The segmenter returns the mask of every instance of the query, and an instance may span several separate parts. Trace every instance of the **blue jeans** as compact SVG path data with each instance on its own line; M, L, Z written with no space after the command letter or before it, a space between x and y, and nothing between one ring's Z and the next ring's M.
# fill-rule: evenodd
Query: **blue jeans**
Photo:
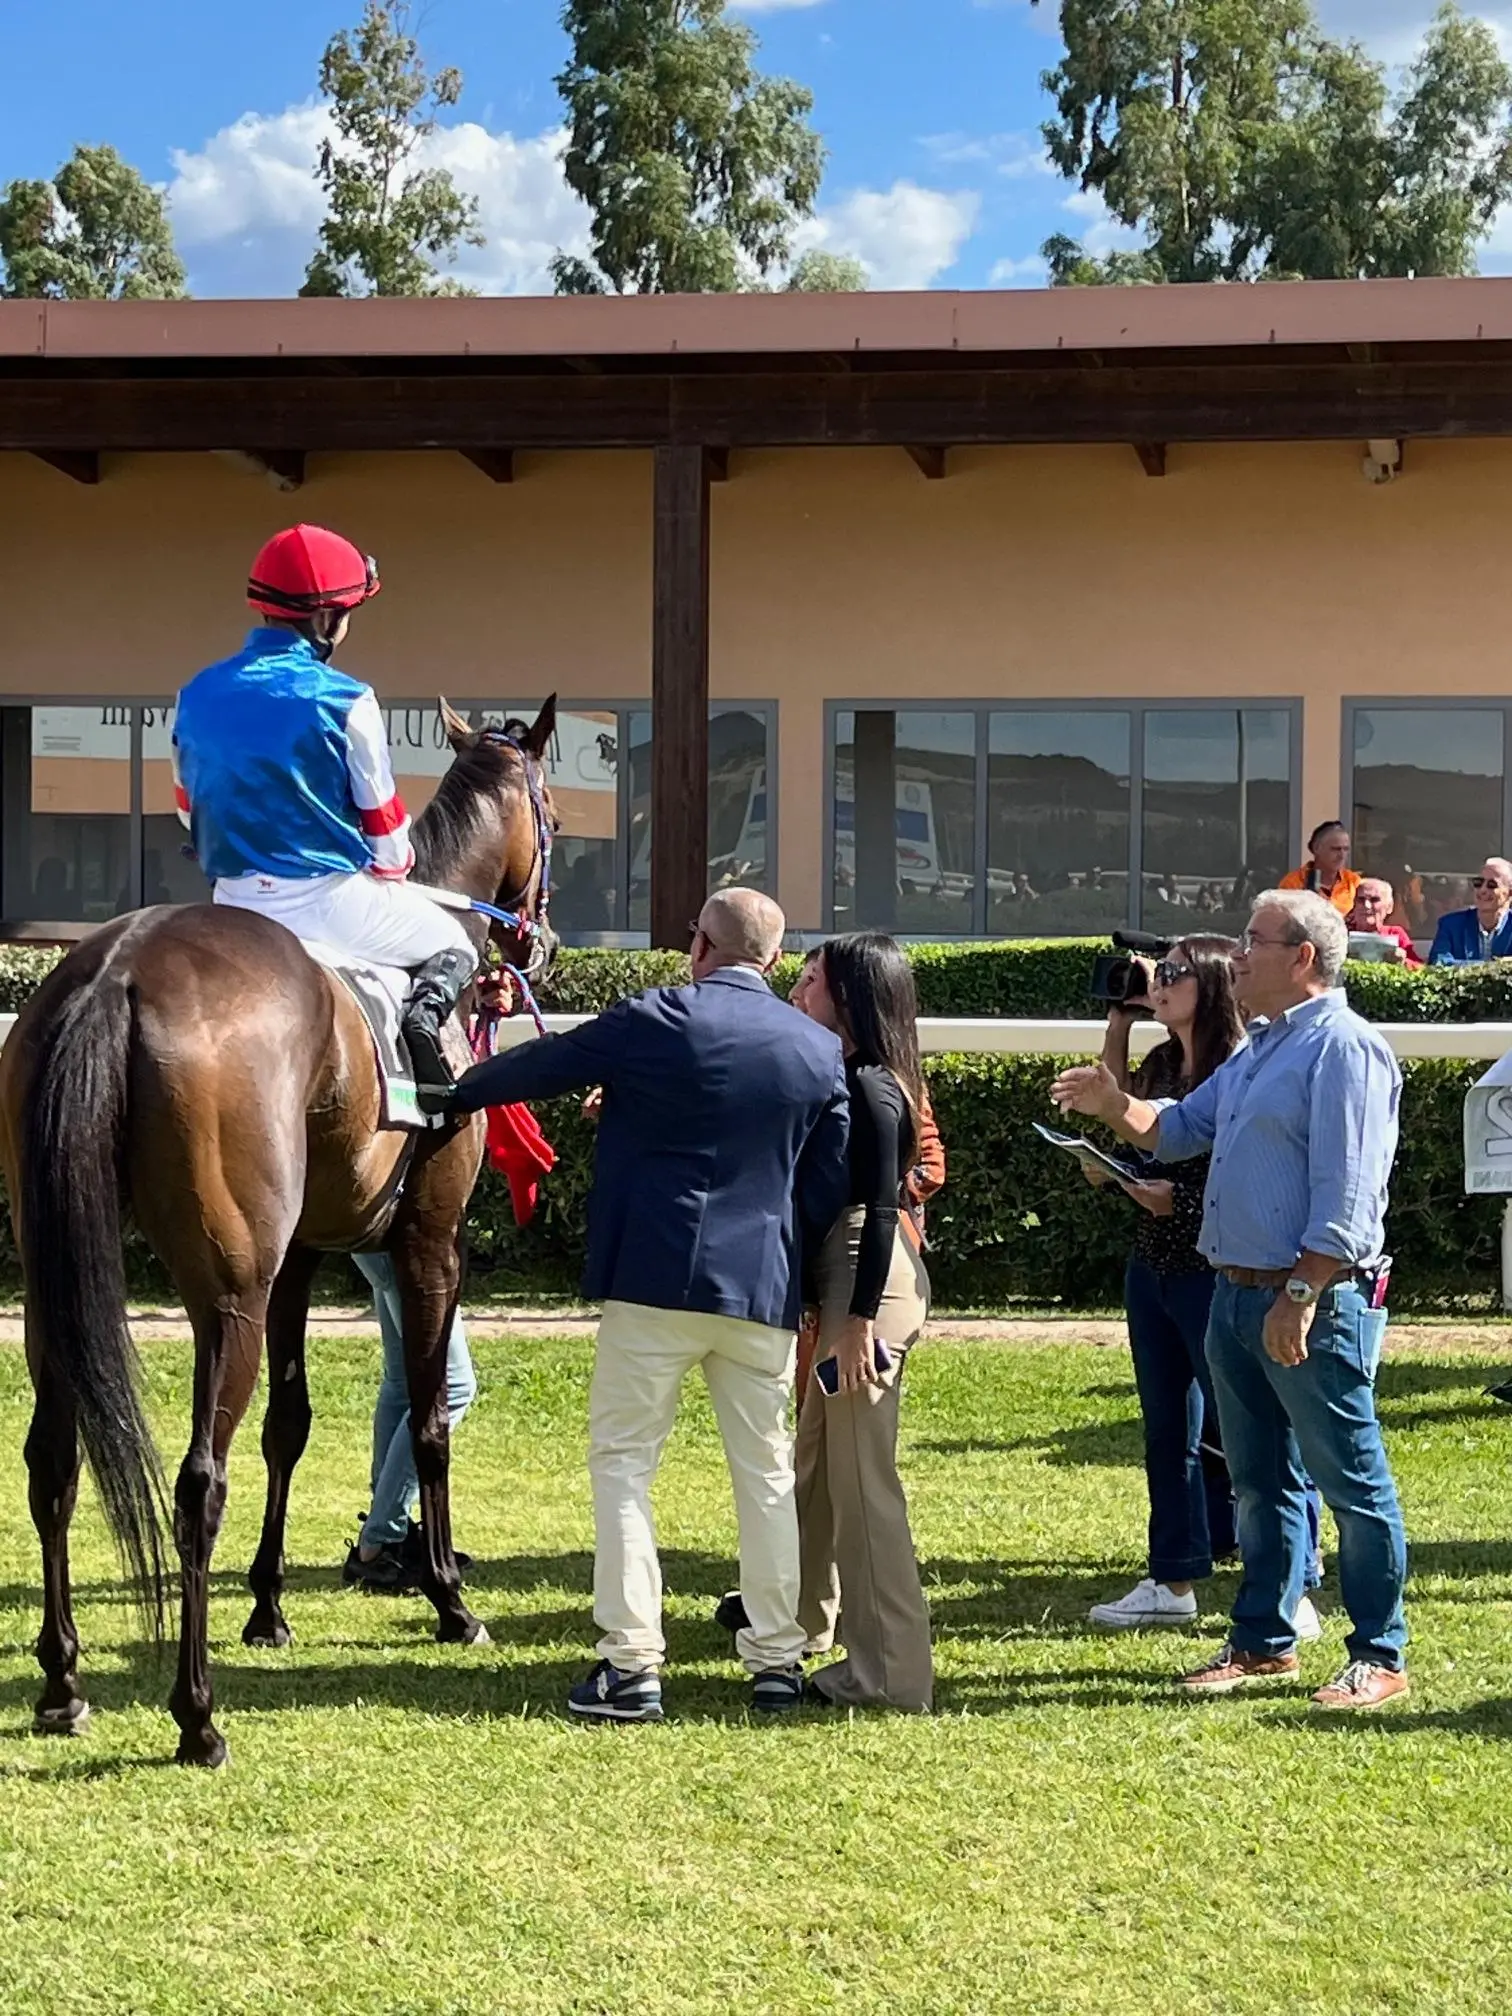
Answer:
M1322 1295L1308 1338L1308 1357L1296 1367L1278 1365L1264 1353L1261 1330L1275 1291L1240 1288L1220 1278L1214 1296L1206 1343L1227 1454L1237 1496L1244 1575L1233 1612L1231 1639L1237 1649L1263 1657L1288 1653L1296 1644L1291 1620L1304 1585L1307 1557L1306 1474L1315 1479L1338 1524L1340 1592L1353 1627L1346 1641L1350 1656L1396 1671L1403 1666L1407 1632L1403 1604L1407 1557L1403 1521L1375 1409L1374 1389L1386 1325L1385 1311L1371 1310L1356 1284L1343 1283Z
M395 1544L404 1539L411 1507L418 1496L418 1480L412 1445L401 1317L394 1265L388 1253L359 1253L352 1257L374 1291L375 1310L382 1338L383 1372L374 1415L371 1508L360 1537L364 1546ZM447 1350L446 1385L450 1429L454 1431L477 1395L476 1380L459 1310L454 1320Z
M1137 1257L1129 1261L1125 1285L1126 1310L1136 1383L1144 1423L1145 1463L1150 1509L1148 1574L1159 1583L1197 1580L1212 1574L1214 1558L1232 1554L1236 1545L1235 1506L1227 1468L1221 1453L1217 1411L1203 1348L1215 1277L1209 1270L1190 1274L1161 1274Z

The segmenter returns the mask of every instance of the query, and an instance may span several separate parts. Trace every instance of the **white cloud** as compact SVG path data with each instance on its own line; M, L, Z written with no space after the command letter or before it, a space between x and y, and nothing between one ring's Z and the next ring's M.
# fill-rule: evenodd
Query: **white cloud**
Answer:
M981 197L971 191L945 192L900 179L887 190L856 190L821 211L795 235L797 252L816 248L857 257L866 268L872 286L880 290L925 289L954 264L977 222Z
M177 150L168 194L176 235L187 258L195 291L204 294L280 295L296 292L324 210L324 196L313 176L318 149L331 128L327 108L311 102L272 116L248 113L213 136L197 151ZM557 130L522 139L469 122L439 129L415 156L420 165L448 168L464 192L478 197L485 246L463 248L451 274L488 295L549 291L549 261L555 249L582 250L586 243L586 211L565 185L560 164L562 134Z
M947 164L982 164L990 167L998 174L1011 180L1057 173L1047 156L1040 133L1019 131L986 135L955 132L924 136L919 143L935 160Z
M1044 258L1036 254L1020 258L1004 258L993 265L988 277L988 286L1004 288L1019 285L1033 286L1044 284L1048 277L1048 268Z

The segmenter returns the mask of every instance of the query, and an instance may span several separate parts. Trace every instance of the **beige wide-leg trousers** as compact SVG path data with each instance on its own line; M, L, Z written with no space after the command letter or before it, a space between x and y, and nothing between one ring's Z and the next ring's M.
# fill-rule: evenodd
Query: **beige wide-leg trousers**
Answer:
M624 1673L662 1665L666 1651L661 1621L662 1583L650 1502L651 1485L675 1417L680 1385L692 1367L701 1365L721 1432L734 1491L739 1530L740 1584L750 1624L737 1635L736 1652L751 1673L794 1666L801 1659L804 1634L796 1620L799 1568L789 1408L795 1349L794 1334L729 1317L609 1301L601 1314L589 1409L589 1463L595 1514L594 1616L601 1634L597 1654Z
M885 1384L830 1398L812 1375L802 1399L797 1436L797 1493L802 1579L798 1616L806 1641L823 1645L833 1639L838 1615L846 1657L816 1674L816 1685L837 1704L922 1711L931 1707L933 1682L929 1619L896 1461L901 1381L906 1353L921 1333L927 1312L928 1281L921 1257L899 1228L887 1285L874 1328L893 1353L896 1368ZM844 1214L827 1240L818 1269L822 1311L816 1363L833 1355L838 1331L849 1310L864 1212L859 1207Z

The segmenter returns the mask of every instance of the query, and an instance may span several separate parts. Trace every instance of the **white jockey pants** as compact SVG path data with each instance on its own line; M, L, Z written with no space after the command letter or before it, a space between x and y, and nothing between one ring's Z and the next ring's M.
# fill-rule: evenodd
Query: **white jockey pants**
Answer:
M623 1673L663 1663L662 1583L650 1502L651 1485L674 1420L683 1378L701 1365L717 1419L733 1486L739 1533L739 1585L750 1624L736 1638L736 1653L752 1674L800 1662L806 1635L798 1625L799 1549L789 1412L795 1353L794 1334L734 1318L609 1300L602 1310L589 1403L589 1464L595 1516L594 1615L601 1634L597 1654Z
M214 889L214 902L257 911L274 919L303 940L314 940L337 952L378 965L412 969L446 949L473 949L460 914L444 908L408 885L361 872L304 879L281 878L255 874L217 880Z

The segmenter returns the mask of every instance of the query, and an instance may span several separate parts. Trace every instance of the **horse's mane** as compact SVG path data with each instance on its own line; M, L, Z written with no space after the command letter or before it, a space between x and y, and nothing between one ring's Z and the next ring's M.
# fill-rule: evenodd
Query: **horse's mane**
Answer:
M517 781L523 772L515 766L510 745L493 737L479 738L463 746L442 778L433 797L415 821L412 838L416 854L416 879L442 888L463 865L487 819L490 806L497 803L501 787L513 773ZM527 731L524 722L506 721L503 732L514 737Z

